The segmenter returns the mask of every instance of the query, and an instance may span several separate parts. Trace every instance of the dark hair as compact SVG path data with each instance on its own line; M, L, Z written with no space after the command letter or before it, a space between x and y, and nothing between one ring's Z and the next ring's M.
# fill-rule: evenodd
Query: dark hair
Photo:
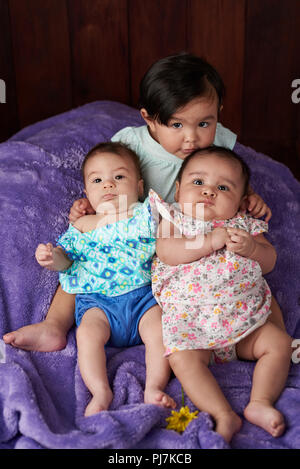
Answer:
M107 141L109 142L103 142L98 144L89 150L84 159L81 168L83 178L84 180L84 172L85 166L88 160L92 157L97 154L106 153L112 153L121 156L128 156L133 162L137 171L138 177L142 178L141 171L140 162L138 157L136 153L123 143L117 142Z
M196 156L201 155L211 154L215 154L222 158L238 162L242 170L242 174L244 181L243 196L247 194L249 185L250 177L250 169L247 164L243 161L241 157L237 155L234 151L224 147L216 146L212 145L212 146L196 150L190 154L187 158L185 158L177 176L177 180L180 182L184 171L189 162Z
M173 114L179 109L195 98L208 95L211 91L211 86L216 91L219 102L219 109L222 104L225 93L225 86L218 72L208 63L202 58L186 53L182 53L175 55L169 56L158 61L151 66L142 79L140 86L140 91L139 108L145 108L149 116L155 119L161 124L166 125Z

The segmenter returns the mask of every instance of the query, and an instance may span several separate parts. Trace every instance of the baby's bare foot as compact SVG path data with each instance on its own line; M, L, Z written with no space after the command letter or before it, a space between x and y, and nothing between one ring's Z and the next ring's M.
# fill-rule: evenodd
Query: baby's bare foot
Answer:
M45 320L43 322L26 326L14 331L8 333L3 336L4 342L13 346L19 348L29 351L34 351L49 352L63 349L66 345L66 336L56 324Z
M264 429L274 437L279 437L284 432L285 428L285 424L283 415L277 410L267 401L251 401L245 409L244 414L245 418L250 422Z
M148 404L154 404L163 407L175 409L176 407L176 402L168 395L159 389L157 388L146 388L144 394L144 402Z
M228 444L230 442L234 434L238 432L241 428L242 422L240 418L234 411L230 410L222 413L215 417L216 423L216 427L215 431L221 435Z
M113 394L110 388L106 386L105 386L96 393L98 394L94 394L91 400L85 410L85 414L83 414L87 417L95 414L104 410L107 410L109 407L113 398Z

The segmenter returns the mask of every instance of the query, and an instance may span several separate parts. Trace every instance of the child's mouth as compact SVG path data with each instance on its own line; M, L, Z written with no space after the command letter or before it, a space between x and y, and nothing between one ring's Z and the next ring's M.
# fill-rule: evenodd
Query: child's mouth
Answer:
M187 155L188 155L197 149L195 148L192 148L188 149L183 149L182 152Z
M108 193L110 194L105 194L102 198L102 199L108 201L106 200L110 200L116 197L116 195L114 194Z

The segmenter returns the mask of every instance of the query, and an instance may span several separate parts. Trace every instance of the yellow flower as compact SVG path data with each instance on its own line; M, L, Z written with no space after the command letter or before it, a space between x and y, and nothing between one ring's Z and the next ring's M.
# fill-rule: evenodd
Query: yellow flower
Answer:
M179 412L175 411L170 412L173 414L165 420L169 423L168 424L166 428L170 430L174 430L178 432L178 433L182 433L186 428L191 421L197 417L198 411L192 412L191 413L188 406L185 406L180 408Z

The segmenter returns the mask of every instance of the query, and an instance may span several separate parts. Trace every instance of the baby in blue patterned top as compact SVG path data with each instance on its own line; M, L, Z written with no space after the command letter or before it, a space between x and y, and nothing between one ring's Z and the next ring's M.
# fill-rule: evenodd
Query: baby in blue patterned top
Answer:
M141 204L138 200L143 194L143 184L137 155L123 144L119 143L107 142L98 145L89 151L84 160L82 168L86 195L96 214L81 217L60 237L55 248L51 243L38 245L35 256L41 266L60 272L60 284L67 293L76 293L75 319L78 327L77 332L78 360L82 378L93 396L85 411L86 416L108 409L113 397L107 376L106 366L105 345L124 347L145 343L147 373L145 387L145 402L175 408L175 401L162 391L168 382L170 371L168 361L163 355L163 347L161 327L161 310L152 294L151 285L151 264L155 249L156 226L151 214L148 198Z

